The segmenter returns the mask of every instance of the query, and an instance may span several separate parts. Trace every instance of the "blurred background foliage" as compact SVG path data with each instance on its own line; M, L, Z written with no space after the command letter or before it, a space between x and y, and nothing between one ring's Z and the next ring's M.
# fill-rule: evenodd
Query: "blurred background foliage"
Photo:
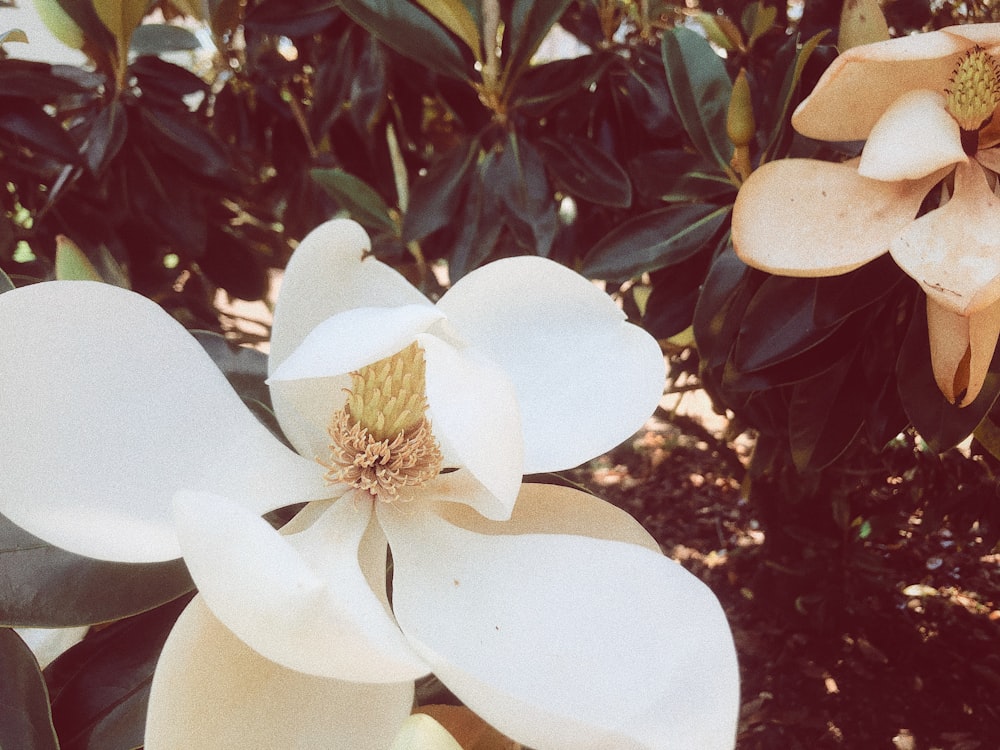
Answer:
M645 0L40 0L35 5L63 41L87 54L82 67L16 59L23 38L0 22L0 267L16 286L58 276L92 276L130 287L156 300L190 328L218 329L217 292L251 301L267 297L273 269L282 269L297 239L334 213L348 213L371 232L376 253L432 296L442 290L438 267L453 281L490 259L519 254L545 255L607 284L629 315L662 341L673 375L695 378L738 431L751 430L757 442L743 489L759 507L775 569L824 575L884 530L863 485L904 474L913 509L975 525L988 546L1000 539L1000 506L990 447L999 444L991 412L1000 390L1000 360L975 404L959 411L941 398L931 375L921 291L885 257L841 278L785 279L747 268L732 253L729 216L740 183L758 163L791 155L842 160L857 153L860 144L821 144L796 135L789 116L837 52L841 0L668 2ZM987 2L888 1L882 7L893 36L970 21L996 20L997 7ZM940 455L977 431L954 487L942 482Z

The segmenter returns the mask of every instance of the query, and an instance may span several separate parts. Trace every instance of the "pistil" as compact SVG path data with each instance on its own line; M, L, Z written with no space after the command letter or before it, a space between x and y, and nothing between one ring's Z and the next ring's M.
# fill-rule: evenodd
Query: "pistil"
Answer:
M996 58L984 49L977 45L965 53L958 61L946 91L946 108L959 125L963 150L970 156L974 156L979 148L979 131L990 122L1000 102L1000 67Z

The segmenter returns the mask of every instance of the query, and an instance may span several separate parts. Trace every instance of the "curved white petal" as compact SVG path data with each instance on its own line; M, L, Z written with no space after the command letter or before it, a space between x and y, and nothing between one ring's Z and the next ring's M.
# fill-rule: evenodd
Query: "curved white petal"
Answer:
M318 226L302 240L287 264L275 310L268 366L272 375L314 328L338 313L363 307L393 307L407 305L422 305L431 308L431 303L396 271L372 257L365 257L371 247L370 240L361 225L346 219L337 219ZM299 452L310 459L325 456L325 429L333 412L315 411L314 406L329 397L336 410L343 401L341 389L350 382L347 378L308 382L271 384L271 394L275 413L284 433ZM363 337L366 332L358 330L357 335Z
M580 275L545 258L519 257L492 262L463 277L437 304L448 316L448 322L469 345L506 372L513 381L520 404L525 448L525 474L574 467L618 445L641 427L661 399L666 369L658 343L643 330L631 324L608 296Z
M961 164L956 170L953 196L945 205L924 215L908 226L892 244L890 251L897 264L921 285L927 295L939 305L958 314L967 315L991 305L1000 298L1000 200L989 187L984 170L977 163Z
M453 736L439 723L428 714L418 713L408 717L389 750L463 750Z
M964 316L940 305L933 298L927 297L927 316L932 366L936 382L943 395L951 402L961 407L970 404L978 395L982 388L991 363L1000 333L1000 300L968 316Z
M21 527L51 543L89 557L134 562L165 560L180 556L173 528L171 497L181 487L240 497L256 512L327 495L320 472L278 442L249 412L201 346L161 308L139 295L103 283L66 281L42 283L0 294L0 330L4 331L0 360L0 432L4 441L4 468L0 475L0 511Z
M580 750L613 748L732 750L739 707L739 686L735 650L726 619L714 595L695 577L662 555L633 544L562 534L480 534L454 526L427 509L412 508L410 512L381 513L394 558L393 605L403 632L432 666L435 674L469 707L516 742L548 750Z
M861 140L867 138L873 127L897 98L908 91L920 89L942 92L947 85L959 56L975 44L974 40L944 30L935 32L916 34L849 49L835 59L824 73L810 94L798 107L792 117L793 128L811 138L834 141Z
M419 335L417 340L424 350L426 369L426 393L428 401L428 415L433 433L440 443L445 459L445 466L458 466L467 469L496 499L495 511L478 508L493 518L507 518L515 501L524 471L524 453L519 406L514 387L506 375L488 363L477 362L438 338L430 335Z
M289 669L324 677L363 682L396 682L412 680L430 671L406 644L383 600L373 592L363 566L385 564L385 545L381 544L381 558L359 562L359 550L372 518L371 503L346 496L334 502L306 529L283 537L262 519L225 498L180 493L176 500L179 534L187 565L208 607L230 630L259 653ZM369 544L368 551L374 554L379 548Z
M941 175L936 173L921 180L886 182L861 177L854 166L806 159L784 159L764 164L755 171L740 189L735 203L732 224L733 243L738 256L747 264L774 274L806 277L829 276L848 272L887 252L893 239L913 221L924 198Z
M258 655L214 618L199 596L183 611L166 642L153 677L145 737L145 750L246 750L253 747L287 750L314 750L318 748L349 748L353 750L385 750L409 714L413 697L413 683L367 684L326 679L289 670Z
M411 304L431 305L428 299L395 270L372 257L366 257L372 246L364 229L355 222L347 219L336 219L318 226L303 239L290 258L285 270L275 310L270 353L270 373L295 350L312 329L331 316L359 307L392 307Z
M958 124L945 108L944 92L918 89L902 94L887 110L874 126L865 145L857 171L863 177L885 181L918 179L948 166L966 162L968 158L962 146Z

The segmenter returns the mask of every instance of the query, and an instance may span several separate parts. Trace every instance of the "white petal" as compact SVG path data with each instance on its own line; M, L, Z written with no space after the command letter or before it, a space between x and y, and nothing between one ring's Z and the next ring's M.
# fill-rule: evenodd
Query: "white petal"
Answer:
M854 166L807 159L784 159L767 163L756 170L740 189L735 203L732 224L733 243L738 256L747 264L774 274L806 277L829 276L848 272L887 252L893 239L913 221L922 202L940 175L911 181L885 182L861 177Z
M326 679L289 670L264 658L243 643L213 617L199 596L180 615L161 653L152 683L145 741L146 750L245 750L252 748L291 750L314 750L318 748L349 748L353 750L383 750L389 746L410 710L413 697L411 682L375 685Z
M421 335L417 339L425 353L428 414L434 436L439 440L448 466L464 467L497 499L494 509L478 508L492 518L507 518L517 496L523 473L524 455L519 407L514 387L504 373L487 363L476 362L435 336Z
M950 165L967 162L968 158L963 149L958 124L945 108L945 95L941 92L919 89L902 94L889 108L873 128L865 145L857 171L863 177L885 181L918 179Z
M346 219L337 219L318 226L302 240L287 264L275 310L269 358L269 374L273 375L312 330L332 316L357 308L420 305L431 307L431 303L397 271L367 255L372 245L361 225ZM330 401L336 410L342 402L342 388L350 384L347 378L321 380L295 383L272 383L271 394L275 413L284 433L300 453L310 459L325 456L325 431L333 412L315 406ZM357 341L363 340L366 331L356 331Z
M924 215L909 225L892 244L890 251L897 264L921 285L927 295L943 307L966 316L1000 300L1000 201L990 188L984 170L976 163L959 165L955 172L954 194L945 205Z
M462 750L461 746L444 727L431 717L425 714L419 713L412 715L405 721L390 750Z
M927 297L927 318L932 366L936 382L943 395L951 402L959 406L967 406L979 395L986 378L1000 334L1000 300L968 316L961 315L937 303L932 297Z
M657 342L641 329L626 322L625 317L609 297L577 273L554 262L538 257L519 257L492 262L463 277L438 303L459 335L507 373L513 381L520 404L525 447L525 474L571 468L618 445L642 426L662 397L666 366Z
M34 654L40 668L44 669L61 654L81 641L89 630L89 625L79 627L55 628L14 628L18 634Z
M179 534L187 565L208 607L230 630L259 653L285 667L313 675L361 682L395 682L413 680L429 671L407 646L387 608L387 602L373 592L362 566L381 564L384 591L385 545L381 544L381 559L377 558L378 545L366 546L373 559L359 562L359 550L371 520L371 503L346 497L334 503L304 530L284 536L234 502L217 497L179 494L176 502Z
M199 344L159 306L137 294L101 283L68 281L36 284L0 295L0 330L4 331L0 361L0 429L5 447L4 471L0 472L0 511L18 525L53 544L90 557L137 562L164 560L180 556L172 524L171 497L181 486L239 497L258 513L288 504L325 496L326 490L315 467L280 444L252 415Z
M559 534L480 534L451 525L428 509L416 507L407 512L380 513L394 557L393 604L400 626L440 679L471 709L516 742L548 750L631 748L730 750L733 746L740 702L736 653L726 619L714 595L698 579L673 562L644 547L614 541Z

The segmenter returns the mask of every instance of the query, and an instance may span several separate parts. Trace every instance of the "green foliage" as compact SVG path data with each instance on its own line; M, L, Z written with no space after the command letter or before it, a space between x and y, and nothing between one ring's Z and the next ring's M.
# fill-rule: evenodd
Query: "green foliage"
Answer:
M59 745L52 727L48 693L41 672L31 651L14 631L8 628L0 628L0 730L0 747L21 748L25 750L58 750Z

